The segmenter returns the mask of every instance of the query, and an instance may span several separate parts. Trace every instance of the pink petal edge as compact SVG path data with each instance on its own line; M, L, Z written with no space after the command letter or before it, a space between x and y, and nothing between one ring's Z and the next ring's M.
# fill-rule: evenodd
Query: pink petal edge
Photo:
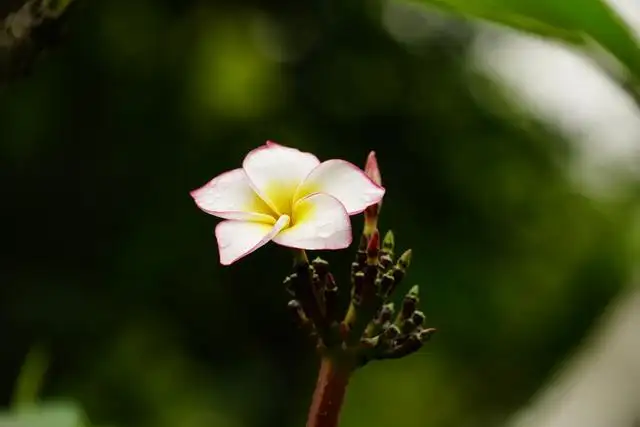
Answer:
M220 238L221 228L230 223L234 223L240 225L240 223L248 223L248 221L225 220L216 225L214 233L218 242L220 259L220 264L227 266L250 254L266 244L270 241L283 229L287 226L290 221L289 217L283 214L266 234L256 243L230 260L224 261L222 255L224 248L220 248Z
M378 200L363 208L358 210L352 211L347 211L350 216L362 213L367 207L380 202L383 198L386 190L383 186L378 184L371 179L363 170L354 164L345 160L339 159L330 159L323 162L311 171L300 185L299 189L303 187L307 179L312 175L315 170L324 164L331 162L338 162L343 164L357 171L363 176L375 187L382 191L378 199ZM311 193L304 196L303 198L309 196L314 193ZM296 197L298 196L296 193Z
M207 192L211 188L214 181L218 181L226 176L239 172L236 172L242 168L238 168L221 173L203 185L189 192L197 207L205 213L225 219L236 220L253 220L266 223L275 224L276 220L271 216L265 213L239 210L214 210L206 208L200 196L203 193ZM251 184L245 173L247 185L251 190ZM257 199L260 196L253 190Z

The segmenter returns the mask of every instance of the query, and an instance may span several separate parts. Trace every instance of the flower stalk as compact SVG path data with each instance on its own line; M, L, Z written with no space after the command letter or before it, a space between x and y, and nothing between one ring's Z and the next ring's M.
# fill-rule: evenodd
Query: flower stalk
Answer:
M349 380L354 372L371 361L402 358L419 350L433 335L435 329L425 327L426 319L424 313L419 310L419 288L416 284L403 296L397 310L392 299L404 278L411 263L412 252L409 248L396 258L396 239L394 233L389 230L382 239L377 224L380 208L378 203L365 210L365 224L351 268L351 287L348 304L341 303L344 290L335 280L328 262L320 258L309 261L304 251L297 251L295 255L294 272L285 279L286 287L294 298L289 305L299 326L314 340L321 359L319 373L308 416L306 427L337 427L341 408ZM372 152L367 161L367 174L376 184L380 185L377 163Z
M342 406L347 387L352 371L352 367L347 364L342 364L336 360L330 357L322 357L318 377L309 412L306 427L335 427L338 425L340 410Z
M223 219L215 228L221 265L230 265L271 242L293 249L293 271L284 280L285 287L292 297L287 306L299 327L314 341L321 358L320 369L306 427L336 427L348 382L354 371L374 360L401 358L419 350L436 329L424 327L425 317L419 310L419 291L416 284L405 297L397 313L391 299L406 275L411 260L412 250L407 250L395 259L395 235L390 230L382 238L377 226L384 192L375 152L369 152L364 170L344 160L333 159L322 162L312 154L268 141L246 155L240 167L221 174L190 193L197 206L206 213ZM317 257L310 262L305 250L333 250L348 248L353 243L350 216L364 212L364 226L350 271L351 288L349 298L337 282L327 261Z

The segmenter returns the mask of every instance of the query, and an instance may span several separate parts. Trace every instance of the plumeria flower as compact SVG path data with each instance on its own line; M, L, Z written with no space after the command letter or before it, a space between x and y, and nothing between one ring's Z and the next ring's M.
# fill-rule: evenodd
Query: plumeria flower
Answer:
M206 213L225 219L216 226L215 233L218 244L221 264L228 265L256 250L270 241L292 248L316 250L346 248L351 244L352 236L349 216L362 212L369 206L380 202L386 190L370 179L361 169L346 161L335 159L321 162L312 154L270 142L248 153L241 167L221 174L202 187L190 193L198 207Z

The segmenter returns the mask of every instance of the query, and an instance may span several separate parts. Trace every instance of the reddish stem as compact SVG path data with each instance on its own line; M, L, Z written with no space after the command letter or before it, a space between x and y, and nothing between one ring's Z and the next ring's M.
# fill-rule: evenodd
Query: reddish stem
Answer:
M306 427L337 427L341 408L352 369L347 365L342 365L329 357L323 357L321 363L316 386L313 396Z

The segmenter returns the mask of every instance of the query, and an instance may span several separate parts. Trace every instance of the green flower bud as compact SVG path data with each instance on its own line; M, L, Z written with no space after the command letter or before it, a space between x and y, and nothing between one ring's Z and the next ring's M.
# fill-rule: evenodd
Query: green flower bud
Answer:
M411 262L412 255L412 251L413 250L409 249L402 254L398 260L397 264L402 268L405 270L408 268Z
M412 316L411 318L416 325L421 327L424 323L426 319L426 317L422 311L415 311Z
M395 239L392 230L388 230L384 237L382 245L382 251L383 251L388 254L393 254L395 246Z
M325 279L324 278L329 271L329 263L325 260L319 257L317 257L312 261L312 265L315 271L320 277L321 279Z

